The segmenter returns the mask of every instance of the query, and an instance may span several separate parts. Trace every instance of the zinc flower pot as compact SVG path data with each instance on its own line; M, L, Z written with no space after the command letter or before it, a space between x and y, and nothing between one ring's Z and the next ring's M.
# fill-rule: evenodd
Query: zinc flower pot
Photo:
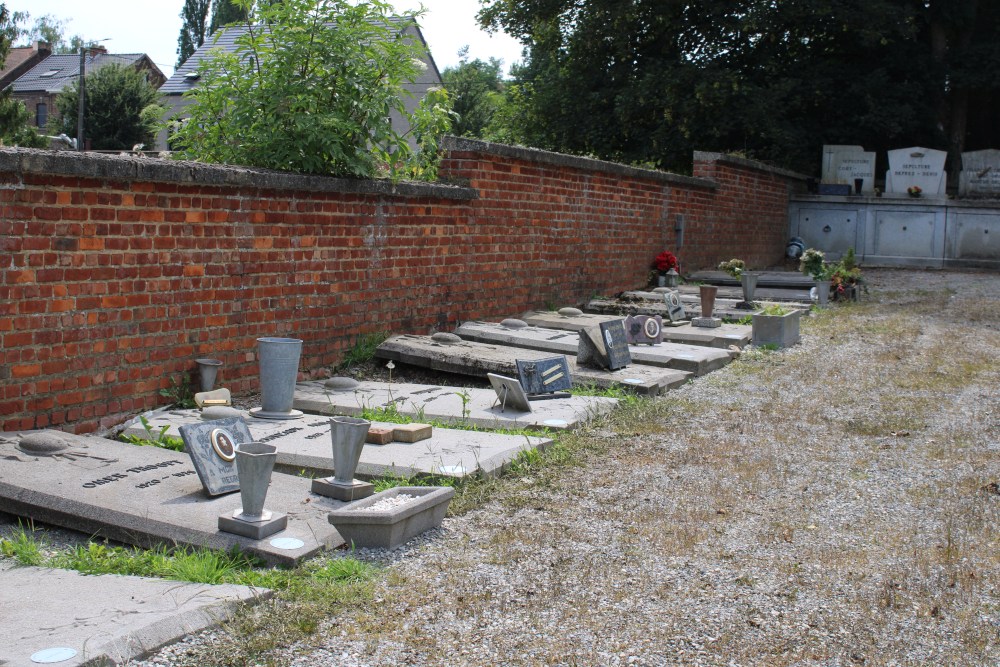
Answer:
M796 344L800 341L800 318L803 311L793 310L783 315L766 315L762 313L756 313L752 315L752 342L754 346L776 345L780 348L789 347Z

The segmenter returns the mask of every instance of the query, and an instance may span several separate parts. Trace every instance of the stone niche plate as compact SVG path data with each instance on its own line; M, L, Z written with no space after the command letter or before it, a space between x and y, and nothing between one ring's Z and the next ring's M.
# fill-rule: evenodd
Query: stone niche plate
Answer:
M196 471L208 495L215 496L238 491L240 487L235 461L235 446L254 441L243 418L237 417L181 426L179 430Z

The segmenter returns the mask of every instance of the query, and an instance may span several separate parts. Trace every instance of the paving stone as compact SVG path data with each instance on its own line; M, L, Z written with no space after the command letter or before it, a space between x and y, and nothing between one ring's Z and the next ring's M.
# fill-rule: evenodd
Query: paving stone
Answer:
M267 498L267 508L288 513L288 528L274 537L298 538L303 546L290 550L275 548L268 539L258 541L218 531L218 515L238 509L242 503L238 492L214 497L207 496L187 453L128 444L97 437L59 434L69 442L63 449L44 455L23 452L18 446L20 435L7 433L0 436L0 506L10 513L139 546L168 545L202 546L222 550L234 548L259 556L269 563L290 565L343 542L326 520L326 513L340 504L311 494L308 480L278 473L273 474ZM203 424L197 410L187 410L188 424Z
M381 445L385 445L394 441L394 432L393 428L372 426L370 427L366 436L365 442L370 444Z
M435 343L426 336L401 335L391 337L376 349L376 356L426 368L481 377L485 377L490 373L507 376L516 376L516 360L537 360L551 357L550 353L506 346L465 341L444 346ZM578 367L574 360L570 359L569 364L574 385L605 387L617 386L631 389L642 394L657 395L682 384L690 378L692 374L682 371L634 364L621 370L611 371Z
M664 326L663 331L664 341L693 345L727 349L731 345L737 345L741 348L749 344L752 336L752 327L747 325L725 324L721 327L713 330L697 329L688 324L675 327ZM550 311L531 311L521 316L528 324L535 327L557 329L576 332L583 328L605 321L623 318L617 315L585 314L574 317L564 317Z
M589 419L611 412L617 404L616 398L577 396L564 399L531 401L531 411L515 409L512 405L500 406L495 390L479 388L461 388L433 385L364 381L353 393L329 393L324 390L322 382L297 383L294 407L308 413L360 416L365 409L389 408L417 420L437 420L449 422L464 422L487 429L574 429Z
M414 443L392 441L384 445L367 444L363 447L356 473L357 477L367 479L389 474L408 476L423 474L439 474L462 477L480 472L489 475L496 474L523 450L547 447L552 441L549 437L498 434L481 431L435 428L431 438ZM255 441L269 443L277 448L277 470L327 477L333 473L333 458L329 416L307 414L293 423L253 419L248 420L248 427ZM168 427L167 434L177 433L180 426L193 423L202 423L194 410L176 410L154 416L149 421L155 433L164 426ZM372 428L387 430L391 434L398 425L373 421ZM144 437L145 429L132 427L125 434ZM270 494L267 500L267 508L285 512L285 507L272 505ZM234 495L238 506L240 497Z
M512 331L495 324L483 322L465 322L456 331L463 339L477 342L509 345L543 351L564 353L572 356L578 352L579 334L573 331L534 327ZM723 367L731 361L730 356L726 351L715 348L664 342L653 346L645 345L628 345L634 363L670 368L687 371L699 376Z

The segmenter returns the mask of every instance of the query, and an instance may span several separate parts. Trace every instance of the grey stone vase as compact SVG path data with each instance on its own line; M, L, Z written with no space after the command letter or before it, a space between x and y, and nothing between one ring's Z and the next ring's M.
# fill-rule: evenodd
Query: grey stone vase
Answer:
M217 379L218 372L223 364L222 360L203 358L194 360L198 366L200 389L201 392L208 392L213 390Z
M701 316L704 318L711 318L714 310L715 301L718 287L710 285L702 285L700 288L700 298Z
M258 339L258 357L261 393L261 416L288 414L292 412L295 388L302 345L302 339L267 337Z
M755 292L758 280L758 274L753 272L745 271L741 274L741 284L744 303L752 303L754 300Z
M828 306L831 286L830 282L825 280L817 280L816 283L817 304L822 307Z
M276 457L276 447L262 442L251 442L238 445L235 450L236 464L239 479L242 504L242 512L236 517L244 521L258 521L270 519L264 512L264 505Z
M334 464L334 481L341 484L352 484L355 473L371 422L364 419L338 416L331 419L330 423Z

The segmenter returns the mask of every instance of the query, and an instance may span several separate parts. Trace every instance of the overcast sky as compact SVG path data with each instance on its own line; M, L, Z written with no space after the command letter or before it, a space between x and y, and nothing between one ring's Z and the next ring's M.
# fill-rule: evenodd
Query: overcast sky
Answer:
M9 11L26 11L34 17L48 14L67 21L66 30L67 37L78 34L88 40L109 39L105 43L111 53L147 53L168 77L176 61L177 41L181 24L179 15L184 3L179 0L5 0ZM422 29L436 63L441 70L458 63L457 52L464 45L470 45L470 59L496 57L503 60L505 71L520 58L521 50L519 43L501 32L492 36L480 31L474 19L479 7L478 0L422 0L427 11L422 21ZM394 0L398 10L417 9L420 4L419 0Z

